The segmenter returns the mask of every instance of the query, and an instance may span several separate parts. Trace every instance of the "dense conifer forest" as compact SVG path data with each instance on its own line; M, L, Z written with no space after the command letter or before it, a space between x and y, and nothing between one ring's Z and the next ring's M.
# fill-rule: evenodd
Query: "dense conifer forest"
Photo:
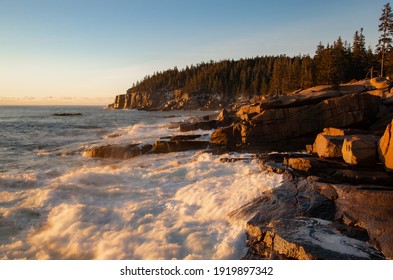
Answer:
M219 95L223 98L260 96L284 95L290 92L320 84L337 84L378 76L393 74L392 51L393 18L389 2L384 6L380 20L379 31L381 35L375 53L370 46L366 48L366 41L362 29L355 32L352 42L344 41L340 37L332 43L324 45L321 41L316 48L315 56L301 55L290 57L285 55L275 56L259 56L252 58L233 60L211 61L189 66L181 70L175 68L155 73L151 76L147 76L142 80L133 85L129 92L140 91L151 92L166 92L176 90L184 92L198 92L209 95L214 94Z

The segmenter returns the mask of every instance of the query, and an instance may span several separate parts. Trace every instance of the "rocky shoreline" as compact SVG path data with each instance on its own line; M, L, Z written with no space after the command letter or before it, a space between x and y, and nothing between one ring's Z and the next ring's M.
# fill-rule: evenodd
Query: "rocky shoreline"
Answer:
M248 213L255 213L247 225L249 252L245 258L294 259L392 259L393 255L392 223L393 197L392 175L383 171L382 167L374 169L356 168L340 161L321 159L309 154L276 154L260 156L259 162L262 170L284 174L285 178L285 185L266 193L261 197L245 206L232 215L244 215Z
M222 110L216 119L207 118L190 123L178 124L180 132L198 130L214 130L209 141L199 141L201 135L176 135L158 140L152 145L147 144L97 147L84 152L84 156L127 159L146 153L163 153L193 150L204 150L215 153L224 153L230 151L252 151L259 160L262 171L284 174L286 182L281 186L265 193L260 197L232 213L233 217L254 215L247 223L247 231L249 251L244 259L393 259L393 97L391 81L378 78L339 86L320 86L283 96L271 98L241 106L235 111Z

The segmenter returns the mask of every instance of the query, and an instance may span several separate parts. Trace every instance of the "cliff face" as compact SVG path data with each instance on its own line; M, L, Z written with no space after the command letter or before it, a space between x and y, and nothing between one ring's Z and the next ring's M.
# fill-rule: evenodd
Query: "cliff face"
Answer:
M109 107L115 109L127 109L125 108L143 110L181 110L204 109L216 109L221 108L229 103L230 101L223 100L219 95L207 95L202 92L183 93L182 90L177 90L165 92L156 92L152 93L146 92L137 92L128 90L126 94L117 95L113 104L110 104Z
M134 92L128 92L125 94L117 95L115 98L115 102L110 107L114 108L115 109L123 109L127 108L136 109L152 109L153 104L158 103L158 98L153 98L147 93L142 92L138 93Z

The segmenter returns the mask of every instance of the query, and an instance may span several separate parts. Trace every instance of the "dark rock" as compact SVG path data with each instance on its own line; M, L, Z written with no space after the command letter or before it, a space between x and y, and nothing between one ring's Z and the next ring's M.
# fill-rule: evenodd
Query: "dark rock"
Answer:
M209 142L205 141L163 141L159 140L154 143L152 150L153 153L163 153L178 152L194 150L207 149L209 146Z
M265 192L258 198L231 214L237 217L246 217L256 213L247 223L250 251L247 258L291 259L380 259L393 256L391 249L393 245L391 232L393 228L392 217L386 213L392 213L393 207L393 188L383 187L361 186L357 187L343 184L329 184L315 181L312 177L302 179L284 172L285 180L283 185L274 189ZM368 245L366 241L382 251L382 254ZM385 231L389 233L378 236L377 234ZM362 200L367 200L367 195L372 199L366 202ZM352 201L353 193L356 198ZM334 239L334 243L328 242ZM376 202L380 199L381 203Z
M391 97L386 98L383 103L386 105L391 106L393 105L393 96L389 96Z
M242 140L241 133L242 126L239 124L235 125L219 128L212 133L210 142L214 144L225 145L223 146L235 147L242 144Z
M285 174L285 180L283 185L274 189L265 192L258 198L230 214L236 217L247 217L255 213L253 217L247 222L248 243L250 247L249 257L257 255L261 258L276 259L384 259L383 255L366 243L368 234L360 228L344 225L336 222L337 216L337 206L336 201L341 199L340 193L336 190L335 185L317 182L310 178L304 179L298 179L289 174Z
M383 254L373 254L364 258L393 258L393 202L393 175L383 171L382 166L376 166L372 168L355 168L341 161L316 158L309 155L294 154L263 156L260 161L263 166L271 166L271 160L284 168L284 181L283 185L264 193L256 200L236 211L233 215L245 216L255 214L248 222L248 230L250 250L248 257L255 256L259 258L304 258L303 252L315 252L306 258L346 259L348 257L338 254L334 257L327 255L318 255L324 252L317 246L314 251L307 247L300 238L289 238L301 232L307 233L301 225L296 224L282 233L282 227L275 228L277 221L284 220L292 224L291 220L306 217L315 218L331 221L329 228L349 238L369 243ZM270 239L266 239L269 233L285 243L288 248L297 248L294 252L299 255L292 255L288 252L283 252L275 248ZM330 245L324 244L323 248L334 251ZM326 232L326 229L317 227L316 231ZM331 238L343 239L334 233ZM356 252L355 256L359 257L362 253ZM305 180L300 176L308 176Z
M87 157L98 157L105 158L124 159L128 159L144 154L148 152L152 149L152 145L146 144L142 145L138 144L131 144L126 146L116 145L108 145L97 147L84 151L83 155Z
M53 116L82 116L82 114L80 113L57 113L53 114Z
M372 186L354 186L342 184L333 185L338 194L338 198L335 200L336 210L336 219L342 220L345 224L354 225L366 229L370 238L369 243L379 249L387 258L393 258L393 189L391 184L391 187Z
M216 129L217 127L217 120L212 120L208 121L204 121L191 123L181 124L180 127L180 132L185 132L197 130L209 130Z
M335 260L384 259L383 255L363 241L345 236L335 229L331 222L319 219L303 217L296 217L292 218L285 218L275 220L267 226L259 229L260 233L252 238L259 239L260 250L267 258L311 260Z
M333 178L338 182L356 185L365 184L372 184L384 186L393 186L393 175L387 173L381 170L377 169L360 169L356 170L352 169L342 169L340 170L335 170L331 177Z
M295 155L290 155L288 154L280 158L278 157L274 159L270 158L270 160L260 160L260 165L263 170L269 169L269 171L276 172L271 166L279 166L287 171L292 173L297 176L316 176L321 181L333 183L342 183L359 185L362 184L374 184L384 186L391 186L393 181L393 174L391 174L384 172L381 166L376 166L372 168L356 167L348 164L341 160L337 160L318 158L312 157L308 155L303 155L299 154ZM282 173L281 171L276 173Z
M194 140L201 137L203 135L197 134L195 135L176 135L172 136L162 137L159 139L168 139L172 141L187 141Z
M380 138L378 137L367 135L354 135L349 137L345 138L342 146L342 153L344 161L350 165L354 165L366 167L372 167L376 165L377 159L377 144Z
M340 136L359 135L367 135L382 136L382 133L379 131L371 131L367 130L342 128L336 128L330 127L328 128L324 128L322 133L321 134L329 136Z
M386 127L392 122L393 118L393 112L390 112L388 113L379 119L370 126L370 129L376 131L382 131L381 136L383 135L383 131L385 131Z
M306 216L332 220L334 217L334 202L325 196L321 191L322 187L314 182L309 180L303 179L298 180L288 174L283 175L287 177L285 183L281 186L265 192L262 196L239 209L231 214L233 216L248 216L251 214L256 213L248 223L250 225L259 227L262 226L267 226L271 221L283 218L288 218L298 216ZM325 190L331 186L328 185L324 185L324 192L329 192Z

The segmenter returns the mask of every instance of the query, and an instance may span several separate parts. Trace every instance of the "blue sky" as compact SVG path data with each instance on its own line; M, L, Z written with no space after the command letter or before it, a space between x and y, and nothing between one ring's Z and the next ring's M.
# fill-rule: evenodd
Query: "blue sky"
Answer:
M180 68L203 61L285 54L289 55L306 54L314 55L317 44L332 42L339 36L351 42L355 31L363 27L367 44L374 49L379 35L377 30L382 8L386 1L372 0L289 1L239 0L202 0L196 1L164 0L106 0L0 0L0 104L106 104L112 102L115 95L123 93L135 82L146 75L176 66Z

